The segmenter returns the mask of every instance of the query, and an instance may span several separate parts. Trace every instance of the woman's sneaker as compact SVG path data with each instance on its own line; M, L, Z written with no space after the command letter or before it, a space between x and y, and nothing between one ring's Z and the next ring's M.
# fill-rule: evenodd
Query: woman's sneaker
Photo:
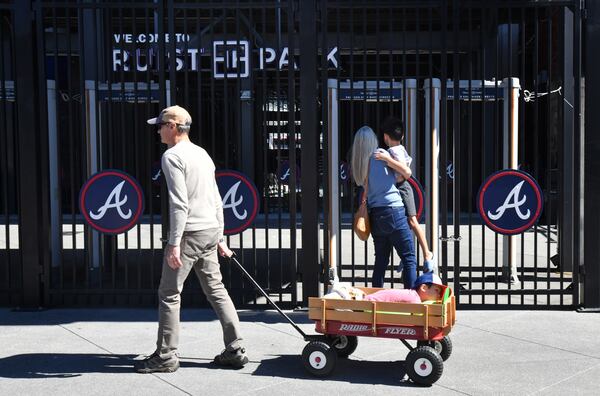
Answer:
M239 369L243 367L249 360L245 353L245 348L242 347L232 351L226 349L220 354L216 356L213 361L216 364L220 366L230 366L234 368Z
M175 372L179 367L179 361L177 356L173 355L172 357L164 359L156 352L142 360L135 362L134 366L135 370L139 373L169 372Z

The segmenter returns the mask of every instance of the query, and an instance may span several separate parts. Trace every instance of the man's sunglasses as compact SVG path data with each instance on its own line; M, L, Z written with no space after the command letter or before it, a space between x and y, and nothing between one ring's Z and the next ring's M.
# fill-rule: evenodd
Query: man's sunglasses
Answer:
M158 129L162 128L163 125L167 125L172 123L176 125L177 126L185 126L184 124L180 124L172 122L161 122L156 124L156 128Z

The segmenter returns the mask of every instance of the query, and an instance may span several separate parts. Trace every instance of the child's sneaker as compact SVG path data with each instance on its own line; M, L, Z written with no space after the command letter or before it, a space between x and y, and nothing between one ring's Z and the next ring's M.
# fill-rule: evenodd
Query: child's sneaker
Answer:
M216 364L222 366L231 366L234 368L239 369L243 367L249 360L245 353L245 348L241 347L232 351L226 349L220 354L216 356L213 361Z

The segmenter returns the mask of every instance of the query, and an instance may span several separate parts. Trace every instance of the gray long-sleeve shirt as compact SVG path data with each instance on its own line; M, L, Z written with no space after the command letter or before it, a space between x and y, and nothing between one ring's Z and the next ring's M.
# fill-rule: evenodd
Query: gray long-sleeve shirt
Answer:
M189 141L184 140L165 151L162 157L162 168L167 184L169 196L170 227L169 234L169 244L178 246L184 231L194 231L213 228L217 228L219 239L223 234L223 216L222 201L215 179L215 166L211 158L205 150Z

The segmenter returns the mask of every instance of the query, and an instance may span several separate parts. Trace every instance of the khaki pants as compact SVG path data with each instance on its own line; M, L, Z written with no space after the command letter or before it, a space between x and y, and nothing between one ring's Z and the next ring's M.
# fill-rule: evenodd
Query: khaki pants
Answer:
M157 350L162 358L169 358L174 355L178 347L180 324L180 296L184 282L193 268L200 282L203 291L219 319L222 326L225 347L229 350L234 350L240 347L241 337L239 329L239 319L234 305L222 282L222 277L217 252L217 229L185 232L180 243L181 259L183 266L176 270L168 266L165 258L163 260L161 280L158 292L159 300L159 324L157 344Z

